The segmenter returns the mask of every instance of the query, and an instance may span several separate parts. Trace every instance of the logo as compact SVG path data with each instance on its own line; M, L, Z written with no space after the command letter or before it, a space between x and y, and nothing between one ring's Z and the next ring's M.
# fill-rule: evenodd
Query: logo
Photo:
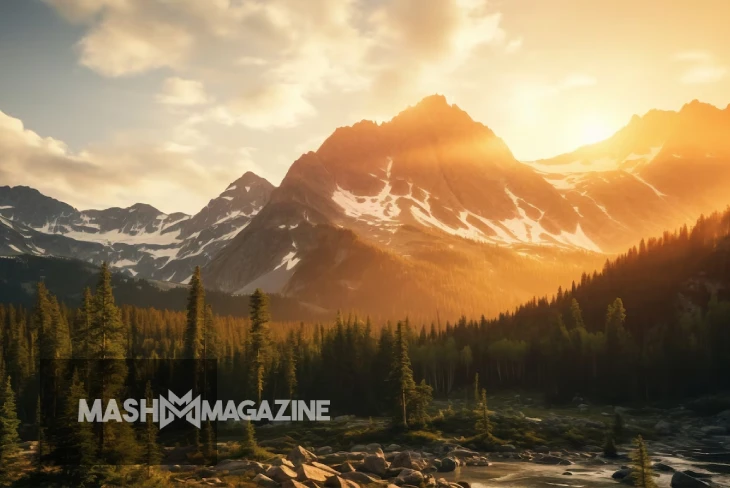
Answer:
M166 397L161 395L149 404L146 399L128 399L123 402L121 410L116 399L109 399L105 408L101 399L94 399L90 407L88 399L79 399L78 422L155 422L162 429L177 419L182 419L199 429L204 422L238 421L245 420L258 421L262 420L277 421L329 421L330 400L274 400L274 410L266 399L257 406L254 401L244 400L237 404L232 399L224 404L222 400L213 401L202 400L200 394L194 398L192 390L179 397L169 389Z

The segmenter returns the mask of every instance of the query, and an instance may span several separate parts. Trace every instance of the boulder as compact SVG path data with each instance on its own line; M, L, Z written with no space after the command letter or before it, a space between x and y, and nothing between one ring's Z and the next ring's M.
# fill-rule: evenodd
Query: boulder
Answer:
M405 468L401 472L396 479L396 484L405 485L412 485L419 486L424 480L424 475L420 471L412 469Z
M346 462L337 467L337 471L341 473L352 472L356 471L354 467L348 462Z
M384 448L385 453L386 452L392 452L399 451L401 448L402 447L396 444L391 444Z
M271 466L266 472L266 476L267 476L278 483L282 483L288 480L297 478L297 473L289 467L285 466Z
M292 462L285 458L277 458L272 461L271 462L272 465L277 466L286 466L290 468L295 468L294 464Z
M267 488L276 488L280 485L276 481L263 474L259 473L253 478L253 482L260 486Z
M304 484L295 480L289 480L281 484L282 488L307 488L307 485Z
M324 486L331 488L360 488L360 485L353 481L344 479L339 476L333 476L326 481Z
M653 469L657 471L666 472L674 472L675 470L674 468L668 465L661 462L657 462L653 464Z
M318 459L316 455L300 446L296 446L288 454L286 459L290 461L294 466L298 466L306 462L315 461Z
M631 473L631 469L629 468L621 468L612 474L612 478L616 480L622 480L629 477Z
M331 467L316 461L309 463L313 466L331 474L332 475L338 475L341 473L340 472Z
M333 452L333 448L330 446L324 446L317 448L315 451L316 455L325 455L330 454Z
M419 470L423 469L427 466L427 462L421 458L421 455L412 451L404 451L397 454L393 459L391 466L393 468L405 468L415 470Z
M455 483L463 488L471 488L471 486L468 482L464 481L458 481Z
M654 427L655 432L660 435L671 435L674 431L672 424L665 420L660 420Z
M675 472L672 477L670 486L673 488L696 488L709 487L709 484L701 480L692 477L682 472Z
M385 458L377 455L369 455L364 460L362 469L367 472L379 475L380 477L384 476L389 465Z
M347 472L340 475L341 478L352 481L359 484L366 484L377 483L381 480L376 476L356 471L351 472Z
M455 470L461 463L455 458L448 457L440 460L440 464L437 468L439 472L451 472Z
M324 483L330 477L335 475L314 466L306 464L303 464L297 467L296 474L297 474L296 479L300 481L311 481Z
M367 447L366 445L356 444L358 445L354 445L350 450L350 452L365 452L367 451Z
M724 426L716 425L712 425L710 426L705 426L700 429L704 436L722 436L726 434L728 430Z

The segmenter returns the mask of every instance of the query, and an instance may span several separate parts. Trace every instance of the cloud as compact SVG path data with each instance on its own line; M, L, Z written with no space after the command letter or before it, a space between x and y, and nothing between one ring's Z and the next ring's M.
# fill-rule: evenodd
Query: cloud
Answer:
M163 83L162 91L157 98L160 103L178 106L189 106L206 104L209 100L202 82L193 80L188 80L176 77L172 77L166 79Z
M213 113L217 120L227 125L238 123L253 129L268 129L276 127L291 127L297 125L301 118L314 115L316 112L314 108L305 98L299 86L288 84L278 84L261 87L243 94L229 101L227 105L218 107Z
M684 84L704 84L717 82L725 78L729 71L727 66L719 64L712 53L705 51L684 51L676 53L674 57L675 61L688 65L685 69L680 77L680 82Z
M79 208L106 206L126 206L136 201L140 193L152 197L148 203L164 207L177 206L173 210L195 211L204 205L207 200L230 182L230 175L193 159L185 152L167 144L160 145L121 137L117 140L90 146L77 153L71 152L64 142L50 137L44 137L24 127L23 122L0 111L0 173L4 184L30 186L49 196L55 197Z

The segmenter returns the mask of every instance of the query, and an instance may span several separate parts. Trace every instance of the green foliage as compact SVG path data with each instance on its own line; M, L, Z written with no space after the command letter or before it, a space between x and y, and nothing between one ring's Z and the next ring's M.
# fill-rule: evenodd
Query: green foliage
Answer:
M480 402L478 406L478 420L475 427L478 435L483 439L490 439L492 436L492 428L489 416L489 412L487 402L486 389L482 389L481 393Z
M10 377L7 378L4 386L0 392L0 477L7 480L11 480L18 476L20 467L20 462L19 455L20 453L18 429L20 422L17 416L15 393L13 390Z
M394 396L396 400L396 407L394 410L394 423L400 423L403 427L408 427L407 416L408 401L412 394L415 388L415 384L411 367L411 363L408 351L408 343L405 334L404 325L401 321L397 323L395 343L390 380L394 390Z
M200 267L197 265L189 282L189 292L187 304L187 325L184 338L184 349L183 353L185 358L194 359L202 358L204 343L205 315L205 293L201 278Z
M652 464L644 441L642 437L638 436L634 441L635 450L631 453L632 467L632 475L634 482L634 486L642 488L657 488L657 486L652 468Z
M256 393L259 404L262 399L265 380L265 370L270 352L270 341L268 323L270 319L269 306L269 297L260 289L256 289L252 295L250 301L250 317L251 325L249 333L249 345L247 353L248 361L248 370L250 375L252 388Z

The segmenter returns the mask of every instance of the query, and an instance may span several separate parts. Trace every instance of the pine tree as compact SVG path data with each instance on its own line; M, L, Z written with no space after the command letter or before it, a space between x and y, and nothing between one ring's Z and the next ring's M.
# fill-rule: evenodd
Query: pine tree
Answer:
M474 401L477 405L478 404L480 400L480 396L479 377L479 372L475 373L474 386L474 391L473 393L474 397Z
M74 333L74 358L87 359L90 357L90 333L93 323L93 297L90 288L85 287L81 306L78 311L76 318L76 327Z
M242 456L254 456L257 449L257 443L255 435L255 428L251 420L244 420L244 429L243 438L241 442L240 448Z
M196 266L195 270L190 280L187 304L187 321L184 338L184 357L190 359L198 359L202 357L203 349L205 322L205 293L201 278L200 267Z
M642 488L657 488L657 486L651 464L651 460L647 451L645 443L642 437L639 436L634 440L635 450L631 455L632 465L632 475L634 482L634 486Z
M476 428L478 435L482 437L483 440L487 440L491 439L491 435L492 429L490 421L487 402L486 389L482 389L479 406L479 418L476 424Z
M614 418L612 429L614 438L620 442L624 435L624 422L623 418L619 413L615 413Z
M151 467L155 465L159 465L162 459L162 453L158 441L158 428L150 416L147 416L145 424L143 454L143 462L147 467L147 477L151 478ZM147 406L150 407L153 405L153 394L150 381L148 381L145 390L145 395Z
M13 479L19 475L20 469L20 462L19 458L20 450L20 438L18 433L18 429L20 422L17 416L15 393L12 387L11 379L8 375L0 399L0 476L4 480L8 481Z
M287 342L285 346L284 371L285 388L289 399L293 399L294 398L297 386L297 362L294 347L293 338Z
M574 297L571 302L570 313L572 320L571 324L573 329L586 328L583 320L582 313L580 306L577 300Z
M425 425L429 422L428 410L433 398L433 388L426 383L425 379L422 379L418 386L416 386L412 394L411 405L412 403L412 419L416 425Z
M613 435L611 433L607 433L604 445L603 450L604 457L609 458L614 458L618 456L618 452L615 443Z
M405 429L408 427L407 418L407 407L408 401L415 387L408 349L408 344L405 335L404 327L403 323L399 321L397 326L393 360L390 379L395 384L396 403L397 407L395 411L394 420L399 421Z
M268 323L270 319L269 310L269 297L260 289L256 289L250 298L250 317L251 325L249 333L249 349L248 353L249 363L249 371L251 375L251 381L253 389L257 394L258 403L261 403L263 393L265 373L265 367L269 357L270 340L269 335Z
M70 386L65 399L65 406L61 420L61 429L55 443L57 448L55 452L59 455L65 477L76 486L94 486L105 469L94 466L97 462L97 446L91 424L78 421L78 411L79 399L89 398L84 384L80 379L78 372L74 371Z

